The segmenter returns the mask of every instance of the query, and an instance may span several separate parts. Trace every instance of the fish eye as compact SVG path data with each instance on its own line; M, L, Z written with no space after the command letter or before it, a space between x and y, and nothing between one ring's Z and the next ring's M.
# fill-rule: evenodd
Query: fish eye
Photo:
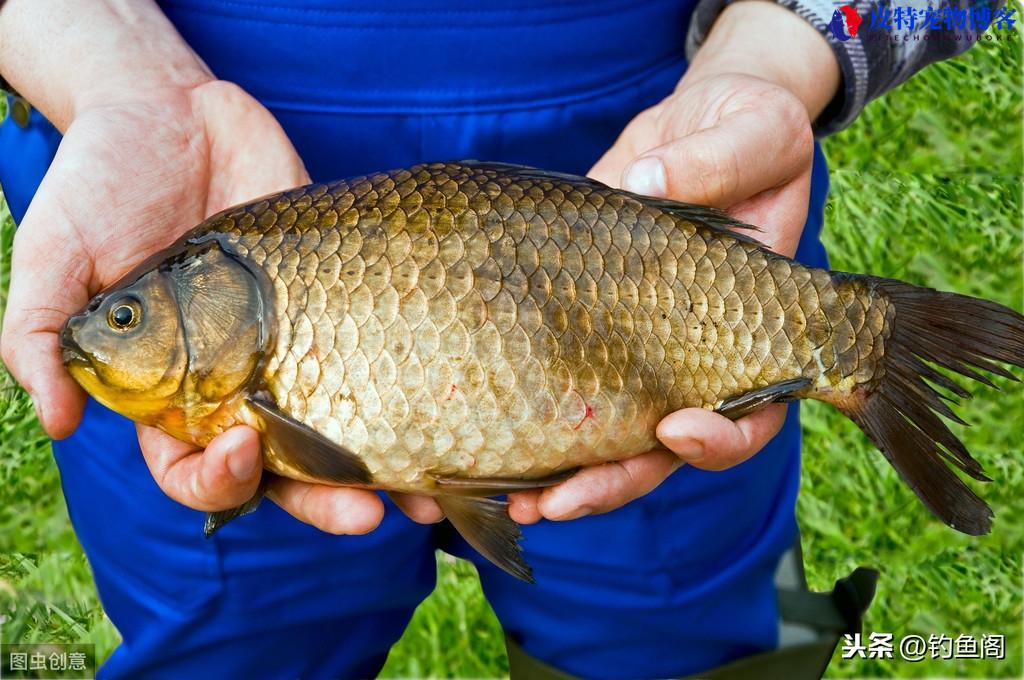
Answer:
M134 327L141 321L142 313L142 309L139 301L131 297L127 297L111 305L108 314L108 324L112 329L120 331L126 331Z

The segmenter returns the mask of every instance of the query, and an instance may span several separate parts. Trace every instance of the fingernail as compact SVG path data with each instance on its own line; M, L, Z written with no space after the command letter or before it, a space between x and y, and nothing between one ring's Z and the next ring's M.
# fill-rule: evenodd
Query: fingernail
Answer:
M243 455L236 451L229 454L227 464L229 471L233 477L241 481L247 481L253 478L255 474L258 470L258 466L254 465L251 461L247 461Z
M623 188L638 194L659 197L664 197L667 192L666 174L664 165L660 158L654 157L645 157L636 160L626 168L623 178Z

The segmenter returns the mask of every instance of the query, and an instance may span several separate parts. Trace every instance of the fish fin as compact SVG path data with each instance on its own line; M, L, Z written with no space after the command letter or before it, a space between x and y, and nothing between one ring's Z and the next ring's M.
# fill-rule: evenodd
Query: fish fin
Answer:
M611 187L595 179L564 173L540 169L528 166L496 162L484 162L472 160L465 160L453 163L471 168L542 180L564 182L579 186L589 186L606 190L614 190L630 196L641 203L663 211L677 218L691 222L699 226L725 232L736 239L766 248L765 244L743 232L762 231L759 227L734 219L721 210L715 208L686 203L670 199L647 196Z
M580 468L576 467L571 469L562 471L543 477L530 479L505 477L481 478L471 478L451 476L432 476L439 490L446 494L469 496L488 496L501 495L517 491L549 487L564 481L575 474Z
M270 474L265 471L255 494L248 500L240 506L221 511L207 513L204 524L204 538L211 538L217 531L230 522L238 518L253 512L258 508L266 492L267 485Z
M275 453L298 470L314 479L344 485L370 485L373 481L372 475L363 462L354 452L328 439L313 429L283 413L274 405L260 398L248 398L248 403L263 419L265 426L264 434Z
M811 385L811 380L804 378L798 378L784 381L753 390L724 400L714 411L732 420L736 420L753 412L771 403L792 399L795 393Z
M497 566L513 576L529 583L534 583L533 572L522 556L522 548L518 542L521 537L521 529L508 515L506 502L488 498L452 495L442 495L435 498L447 518L465 540L481 554Z
M925 363L933 364L990 385L991 381L974 368L1017 379L994 361L1024 368L1024 315L997 303L915 286L901 282L864 276L875 295L885 297L893 307L883 358L884 375L878 384L855 392L837 406L861 427L932 513L954 528L966 534L979 535L990 532L993 511L951 469L950 465L981 481L989 481L982 468L939 416L958 420L944 400L950 398L935 389L930 382L963 397L968 393Z

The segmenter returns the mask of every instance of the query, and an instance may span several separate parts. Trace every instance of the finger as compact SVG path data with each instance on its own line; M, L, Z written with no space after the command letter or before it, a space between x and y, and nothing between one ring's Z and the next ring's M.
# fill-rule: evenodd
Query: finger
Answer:
M588 176L614 188L620 188L623 176L623 170L642 153L649 149L649 145L644 148L638 148L638 141L647 137L644 133L645 128L649 128L655 124L654 119L658 116L653 108L644 111L637 115L626 127L609 150L605 152L588 173Z
M57 332L28 328L19 319L23 314L15 313L4 319L4 334L1 340L3 359L13 376L27 391L43 429L52 439L62 439L73 433L81 419L87 398L84 392L65 370L60 358L61 354Z
M516 522L520 524L535 524L544 518L539 509L539 501L541 494L541 490L535 489L513 493L508 496L508 512L511 518Z
M623 172L622 185L626 190L698 204L726 208L766 190L780 186L807 169L813 153L812 137L809 125L786 125L781 129L758 112L743 110L725 116L714 125L680 137L644 153L628 165Z
M762 228L750 235L763 243L773 251L791 257L795 256L807 217L810 190L811 169L809 165L806 172L802 173L781 187L765 191L739 203L729 209L729 213L738 220L754 225L758 225Z
M433 498L423 495L392 492L388 495L402 511L413 521L423 524L430 524L440 522L444 517L444 513Z
M708 410L697 408L684 409L665 417L657 426L657 436L660 441L686 463L706 470L720 470L729 468L746 460L766 445L771 438L780 430L785 420L786 404L772 404L762 409L735 421Z
M363 489L329 486L276 477L268 486L267 495L287 512L299 520L335 535L357 535L369 533L379 525L384 515L384 505L376 493Z
M12 273L0 347L4 361L13 376L29 392L42 426L51 437L58 439L71 435L80 420L86 398L84 393L65 370L61 358L58 333L66 319L89 301L88 284L91 274L91 259L73 246L54 248L54 243L76 244L74 233L67 226L69 222L48 198L47 192L41 189L15 236L12 260Z
M543 517L554 520L569 520L588 515L611 511L653 490L673 471L680 465L679 459L669 451L657 450L619 461L584 468L564 482L541 491L537 506Z
M155 428L139 425L137 429L141 448L150 471L158 485L169 497L191 508L208 512L230 509L241 505L257 493L262 467L258 433L248 426L236 426L219 435L202 451L187 443L178 440Z

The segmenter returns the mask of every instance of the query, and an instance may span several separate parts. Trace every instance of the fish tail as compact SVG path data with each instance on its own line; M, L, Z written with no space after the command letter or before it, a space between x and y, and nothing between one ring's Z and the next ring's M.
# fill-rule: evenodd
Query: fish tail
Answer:
M871 380L843 394L826 398L859 425L923 502L938 517L957 530L974 536L990 532L992 509L968 487L952 468L958 469L976 480L990 481L978 463L940 417L964 424L946 402L957 403L956 398L970 398L970 393L934 367L940 367L996 388L995 384L980 371L1017 380L1002 364L1024 367L1024 316L1011 309L990 301L915 286L897 281L872 277L837 275L839 286L844 277L869 294L872 305L881 305L885 320L877 339L882 342L882 351Z

